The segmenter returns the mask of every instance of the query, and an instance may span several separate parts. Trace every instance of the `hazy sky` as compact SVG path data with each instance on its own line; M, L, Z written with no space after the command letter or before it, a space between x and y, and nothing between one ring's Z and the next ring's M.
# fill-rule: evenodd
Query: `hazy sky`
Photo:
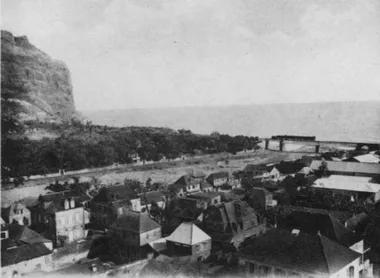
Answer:
M283 102L338 101L343 100L380 100L380 0L171 0L2 0L3 28L17 35L26 35L33 44L54 58L62 60L69 66L72 76L76 106L80 110L152 107L216 105Z

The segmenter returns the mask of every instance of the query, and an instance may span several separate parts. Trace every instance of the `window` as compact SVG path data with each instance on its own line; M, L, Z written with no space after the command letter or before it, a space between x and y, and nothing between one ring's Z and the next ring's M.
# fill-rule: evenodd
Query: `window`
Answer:
M4 238L6 238L6 233L5 232L1 232L1 236L2 240Z
M24 217L23 220L24 225L27 226L29 225L29 219L26 217Z
M350 266L348 270L348 276L349 278L353 278L355 275L355 271L354 266Z

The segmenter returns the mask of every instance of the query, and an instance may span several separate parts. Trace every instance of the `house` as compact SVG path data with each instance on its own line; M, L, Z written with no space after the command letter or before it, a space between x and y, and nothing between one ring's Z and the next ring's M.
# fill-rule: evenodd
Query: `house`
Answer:
M267 209L268 207L272 207L276 205L277 203L273 198L273 194L264 188L257 187L253 187L250 191L250 198L252 199L253 203L253 207L256 209L262 208Z
M85 211L82 205L78 203L72 198L66 198L63 194L57 193L56 194L42 195L38 198L38 203L33 207L31 207L32 222L32 226L35 230L44 234L46 238L51 239L55 248L63 245L69 243L85 238L88 231L86 226L89 222L89 215L87 211Z
M240 200L236 200L209 207L203 212L203 228L206 233L210 235L215 245L222 249L232 248L230 247L236 248L247 238L258 235L265 232L266 228L266 220L260 218L253 208L250 207L247 203Z
M369 163L347 162L325 161L327 165L328 172L335 175L357 176L372 177L376 178L380 177L380 163ZM311 163L310 168L314 171L318 171L321 165L322 161L320 160L315 160Z
M111 224L116 221L118 216L124 214L127 210L137 211L141 211L141 202L140 198L137 193L133 191L128 187L124 185L118 185L116 186L108 187L104 187L100 189L99 193L94 197L90 203L91 211L91 225L98 228L103 229L108 229Z
M191 256L199 260L207 258L210 255L212 246L211 237L208 235L193 223L191 222L183 222L177 229L166 238L166 244L168 252L172 256Z
M132 211L129 211L124 214L119 216L115 222L110 226L109 235L112 237L118 237L128 245L135 246L144 246L149 243L156 240L161 238L161 226L146 214Z
M150 192L146 192L138 194L139 198L140 196L141 207L141 211L150 210L152 203L158 204L157 205L158 207L164 209L165 207L166 202L166 198L164 193L160 191L148 191Z
M271 180L277 180L280 178L281 174L279 170L277 169L275 165L265 165L259 164L257 165L253 164L248 164L245 168L244 170L245 174L245 178L252 179L258 179L262 181Z
M228 172L216 172L211 174L205 179L210 183L210 184L216 188L217 188L223 185L224 184L228 183L229 177Z
M195 193L189 194L185 197L192 199L203 200L207 203L207 206L205 208L206 210L208 206L220 204L221 202L221 194L220 194L216 192L205 192L207 193L202 192L199 192Z
M322 235L304 233L297 231L288 231L274 228L262 235L246 242L245 245L239 253L239 261L240 265L244 266L247 275L254 276L297 277L340 277L359 278L364 272L363 268L364 266L361 262L361 254L354 251L333 241Z
M31 213L29 209L24 205L21 203L17 202L12 204L9 207L2 209L2 219L7 223L11 223L15 224L16 223L20 225L24 225L28 226L31 225Z
M10 236L1 240L1 277L14 277L20 275L28 274L33 271L51 271L51 255L53 248L52 241L45 238L39 234L25 226L22 226L18 224L11 224L6 226Z
M174 186L176 190L178 196L180 197L185 195L185 193L191 193L201 191L201 184L204 180L205 176L206 175L201 172L191 172L191 173L181 176L178 180L174 182Z
M380 157L378 155L370 153L366 154L353 157L347 161L365 163L380 163Z
M214 187L208 182L206 181L202 181L200 185L201 189L201 191L207 193L205 192L210 192L214 191Z
M304 167L299 171L298 171L296 175L300 175L306 178L311 176L314 175L314 171L309 167L306 166Z
M376 182L373 178L361 176L350 176L332 175L328 177L323 177L318 179L312 184L311 189L314 191L322 191L329 190L333 192L333 194L340 195L345 195L350 196L352 201L358 200L360 198L368 198L369 196L373 196L374 202L378 202L380 199L380 183Z

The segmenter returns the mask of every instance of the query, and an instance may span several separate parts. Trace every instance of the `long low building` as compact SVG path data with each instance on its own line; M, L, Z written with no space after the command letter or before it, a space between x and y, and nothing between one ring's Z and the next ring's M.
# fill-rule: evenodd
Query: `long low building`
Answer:
M368 177L346 176L336 175L332 175L328 177L319 178L313 183L312 188L316 190L323 190L328 189L336 192L343 193L357 193L355 194L357 197L358 193L369 193L374 194L374 201L376 202L380 200L380 183L374 182L372 177Z
M351 176L357 176L376 177L380 177L380 163L370 163L348 162L326 161L328 171L332 174ZM313 160L310 167L313 171L318 171L322 163L322 160Z

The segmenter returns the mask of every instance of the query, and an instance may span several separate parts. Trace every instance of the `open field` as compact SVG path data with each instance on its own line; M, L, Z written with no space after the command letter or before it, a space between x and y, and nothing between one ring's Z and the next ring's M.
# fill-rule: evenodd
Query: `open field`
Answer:
M184 161L150 164L152 165L137 166L129 167L125 169L110 170L79 175L81 181L92 181L96 180L99 183L107 185L123 182L125 178L136 179L144 183L149 177L154 182L160 182L169 183L173 182L178 178L192 169L202 171L207 174L216 171L227 171L231 173L244 168L246 164L251 163L257 164L262 163L268 163L277 162L287 159L295 159L302 156L302 153L290 153L265 150L259 150L254 152L249 152L237 155L229 155L217 154ZM39 195L48 193L49 191L45 189L49 184L55 182L56 179L46 179L39 181L27 181L23 186L6 189L2 189L1 200L1 206L4 207L16 201L27 198L25 201L29 203L34 201ZM218 166L217 162L226 159L230 162L222 168ZM61 181L68 181L73 178L68 177L58 179Z

